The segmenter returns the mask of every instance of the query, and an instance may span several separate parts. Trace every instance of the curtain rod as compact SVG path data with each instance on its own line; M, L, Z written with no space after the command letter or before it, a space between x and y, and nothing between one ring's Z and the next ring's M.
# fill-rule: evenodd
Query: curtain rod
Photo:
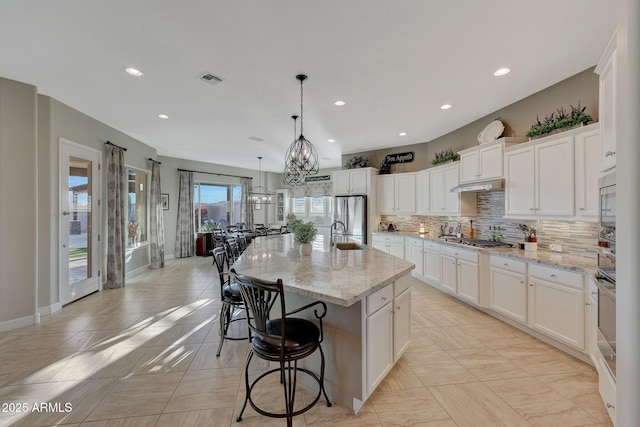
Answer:
M220 176L232 177L249 179L253 180L253 177L227 174L218 173L208 172L194 170L180 169L176 169L179 171L193 172L197 173L210 174Z
M146 159L148 160L159 165L161 164L161 162L153 159L151 158Z
M107 141L105 143L106 145L110 145L120 149L124 151L127 151L127 148L122 147L112 143L113 142Z

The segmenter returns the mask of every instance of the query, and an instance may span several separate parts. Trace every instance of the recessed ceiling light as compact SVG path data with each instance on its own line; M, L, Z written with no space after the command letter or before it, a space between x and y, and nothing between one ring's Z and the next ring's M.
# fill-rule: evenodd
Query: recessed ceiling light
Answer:
M399 136L406 136L407 134L407 132L401 132L400 131Z
M169 119L169 116L165 114L158 114L158 118L163 119Z
M497 70L494 72L494 76L502 76L508 74L510 71L510 69L505 67L506 68L501 68Z
M346 102L342 100L339 100L335 102L334 105L339 106L343 106L347 103Z
M441 106L440 109L445 110L447 110L453 107L453 105L451 104L445 104Z
M143 76L143 73L139 70L135 68L130 67L125 69L125 71L129 74L133 76L139 77Z
M334 139L329 139L328 142L333 143L337 141Z

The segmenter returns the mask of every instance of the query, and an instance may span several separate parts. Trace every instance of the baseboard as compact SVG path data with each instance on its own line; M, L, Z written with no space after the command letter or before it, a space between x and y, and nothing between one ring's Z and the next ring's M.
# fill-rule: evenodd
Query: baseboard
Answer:
M27 316L2 322L0 322L0 332L8 331L26 326L29 326L35 324L35 317L36 316L32 315Z
M132 278L144 273L148 271L150 267L150 264L146 264L146 265L130 271L125 274L125 279Z
M165 252L165 260L172 259L174 259L175 258L175 254L171 253L172 254L166 254Z
M61 310L62 306L61 303L56 303L49 306L38 307L40 308L38 310L42 316L44 316L49 315L58 311Z

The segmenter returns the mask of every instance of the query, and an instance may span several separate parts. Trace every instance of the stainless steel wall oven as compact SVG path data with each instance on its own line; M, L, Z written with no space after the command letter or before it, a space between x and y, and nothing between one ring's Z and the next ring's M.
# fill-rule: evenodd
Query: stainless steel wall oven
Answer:
M600 207L598 244L601 250L598 254L598 272L596 276L598 288L598 347L604 358L614 378L616 373L616 218L616 178L615 172L605 176L599 180L600 194Z

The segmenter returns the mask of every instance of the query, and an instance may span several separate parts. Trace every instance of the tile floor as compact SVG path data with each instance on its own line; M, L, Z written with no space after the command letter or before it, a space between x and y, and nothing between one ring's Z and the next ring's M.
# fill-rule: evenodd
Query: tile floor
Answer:
M126 288L98 293L69 305L53 315L43 317L41 325L0 333L0 426L44 426L57 425L103 427L228 426L283 426L284 420L264 418L248 408L240 424L234 421L244 398L242 368L247 349L247 341L225 342L221 357L216 358L219 307L217 281L210 258L168 260L166 269L154 270L130 280ZM313 409L295 418L294 426L539 426L612 426L597 391L597 373L590 366L416 280L412 293L412 340L410 348L356 417L336 405L328 409L322 399ZM267 385L256 395L266 406L281 402L277 384ZM301 391L302 402L309 396Z

